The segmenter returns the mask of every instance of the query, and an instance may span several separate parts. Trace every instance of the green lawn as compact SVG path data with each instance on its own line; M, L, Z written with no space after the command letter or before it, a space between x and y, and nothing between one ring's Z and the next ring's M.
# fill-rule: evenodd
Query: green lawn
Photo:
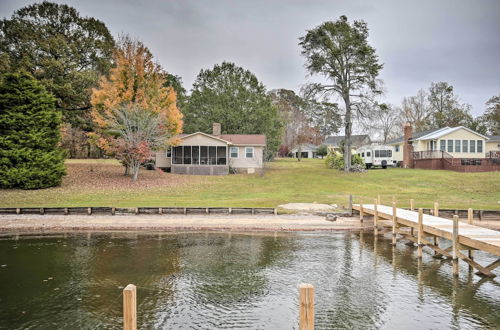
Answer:
M0 207L68 206L108 206L123 207L146 206L181 206L272 207L289 202L313 202L346 205L349 194L353 194L356 202L362 198L370 204L379 193L383 202L389 203L394 195L401 206L408 206L410 197L415 199L416 206L430 207L434 201L438 201L441 208L451 208L500 209L500 172L476 173L461 173L445 171L402 169L376 169L363 173L346 174L325 168L322 160L305 159L300 162L290 159L285 159L266 164L266 171L264 175L194 176L175 175L153 171L142 171L138 182L134 184L120 174L122 170L114 161L93 160L92 169L89 161L68 161L69 170L74 166L80 166L78 171L71 170L61 187L32 191L10 190L0 190Z

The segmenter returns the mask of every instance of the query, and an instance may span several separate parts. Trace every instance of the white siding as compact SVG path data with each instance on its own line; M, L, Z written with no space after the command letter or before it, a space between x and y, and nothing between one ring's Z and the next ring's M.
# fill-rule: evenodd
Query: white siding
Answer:
M259 146L254 146L254 154L252 158L246 158L245 150L246 146L234 146L238 148L238 158L230 158L229 163L230 166L237 169L252 168L263 168L263 152L264 148Z

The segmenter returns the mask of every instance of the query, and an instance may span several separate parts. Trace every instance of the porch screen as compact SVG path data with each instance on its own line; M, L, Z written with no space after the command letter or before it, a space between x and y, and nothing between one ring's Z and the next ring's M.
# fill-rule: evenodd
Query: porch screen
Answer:
M173 164L196 165L227 165L227 148L222 146L218 147L214 146L180 146L172 148L173 155L172 162Z

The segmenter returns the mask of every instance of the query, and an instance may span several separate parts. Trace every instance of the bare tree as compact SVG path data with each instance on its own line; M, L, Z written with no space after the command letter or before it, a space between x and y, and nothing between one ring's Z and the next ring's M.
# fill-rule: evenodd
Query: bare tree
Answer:
M433 112L428 101L428 94L422 89L417 92L416 96L404 97L402 103L401 107L401 111L400 122L401 126L405 123L409 123L413 126L416 131L422 131L429 128L431 124L432 116Z
M166 145L169 137L165 132L164 125L164 120L160 114L149 111L145 111L136 105L123 105L114 110L115 114L110 123L109 133L115 137L111 142L110 148L117 159L121 161L131 171L133 180L136 182L141 164L150 158L153 152Z

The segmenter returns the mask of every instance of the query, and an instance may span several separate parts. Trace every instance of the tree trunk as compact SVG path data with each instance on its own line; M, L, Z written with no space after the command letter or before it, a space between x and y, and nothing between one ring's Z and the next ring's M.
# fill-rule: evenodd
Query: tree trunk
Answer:
M351 164L351 144L352 126L350 97L348 93L343 96L345 104L346 109L345 120L345 133L344 154L343 156L344 160L344 172L350 172Z
M133 181L136 181L138 177L140 166L136 166L138 167L135 167L133 173L134 171L133 176Z
M124 176L129 176L130 172L129 167L128 165L124 165L125 167L125 171Z
M297 154L297 158L300 163L301 160L301 156L302 158L301 154L301 150L300 146L299 146Z

